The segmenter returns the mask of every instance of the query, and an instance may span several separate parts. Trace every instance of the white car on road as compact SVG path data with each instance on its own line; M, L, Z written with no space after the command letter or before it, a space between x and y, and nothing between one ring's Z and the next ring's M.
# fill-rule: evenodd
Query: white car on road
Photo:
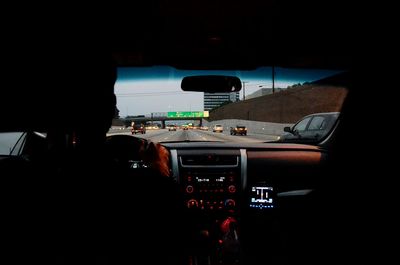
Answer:
M213 128L213 132L221 132L222 134L223 130L223 126L219 124L216 124Z

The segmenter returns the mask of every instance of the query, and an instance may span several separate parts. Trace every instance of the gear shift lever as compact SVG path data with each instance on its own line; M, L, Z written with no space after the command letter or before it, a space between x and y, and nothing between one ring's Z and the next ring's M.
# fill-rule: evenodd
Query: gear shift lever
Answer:
M240 244L238 234L238 223L233 217L229 217L223 221L220 226L222 234L221 247L221 258L224 263L237 263L239 259L240 248Z

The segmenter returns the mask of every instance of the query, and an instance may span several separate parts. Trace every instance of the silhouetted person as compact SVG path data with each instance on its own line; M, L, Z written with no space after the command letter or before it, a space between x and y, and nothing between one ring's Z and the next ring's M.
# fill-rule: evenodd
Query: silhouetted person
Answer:
M5 215L15 214L7 223L9 230L3 239L8 243L7 249L12 256L12 263L79 264L95 263L102 264L178 264L183 257L183 220L181 216L181 202L177 186L169 177L169 152L158 144L136 140L138 148L131 152L140 152L143 158L152 167L134 171L124 167L114 161L109 151L117 143L108 141L106 135L116 110L116 100L113 89L117 74L116 67L112 64L110 54L84 51L71 53L61 53L53 57L51 53L39 56L47 67L41 71L33 70L31 84L40 85L36 92L32 92L24 107L32 111L27 113L26 126L30 129L39 129L47 133L48 156L41 161L34 172L27 176L21 173L18 181L12 183L9 193L19 199L13 201Z

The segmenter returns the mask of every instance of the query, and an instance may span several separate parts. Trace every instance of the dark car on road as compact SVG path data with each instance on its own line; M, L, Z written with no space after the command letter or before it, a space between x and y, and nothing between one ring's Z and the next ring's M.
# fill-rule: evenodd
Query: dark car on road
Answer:
M281 142L304 143L319 141L329 133L338 119L340 112L327 112L325 113L316 113L305 116L292 127L285 127L284 132L280 137L278 141Z
M146 129L144 125L142 124L137 124L133 125L133 126L131 130L132 134L138 134L136 133L144 134L146 133Z
M247 130L246 126L240 125L236 125L238 126L232 127L230 129L230 134L233 135L247 135Z

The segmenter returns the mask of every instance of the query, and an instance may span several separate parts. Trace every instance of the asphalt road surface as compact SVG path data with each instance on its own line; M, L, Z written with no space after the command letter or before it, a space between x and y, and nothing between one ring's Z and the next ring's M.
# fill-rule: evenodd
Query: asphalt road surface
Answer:
M248 133L248 136L234 135L230 135L229 132L215 133L210 131L194 130L185 130L179 129L176 131L169 131L166 129L161 129L157 130L147 130L145 134L135 134L134 136L147 139L156 142L183 141L212 141L235 142L242 142L244 143L273 141L277 139L277 136L269 135L254 134ZM131 131L127 129L125 130L118 130L110 131L108 135L117 134L126 134L131 135Z

